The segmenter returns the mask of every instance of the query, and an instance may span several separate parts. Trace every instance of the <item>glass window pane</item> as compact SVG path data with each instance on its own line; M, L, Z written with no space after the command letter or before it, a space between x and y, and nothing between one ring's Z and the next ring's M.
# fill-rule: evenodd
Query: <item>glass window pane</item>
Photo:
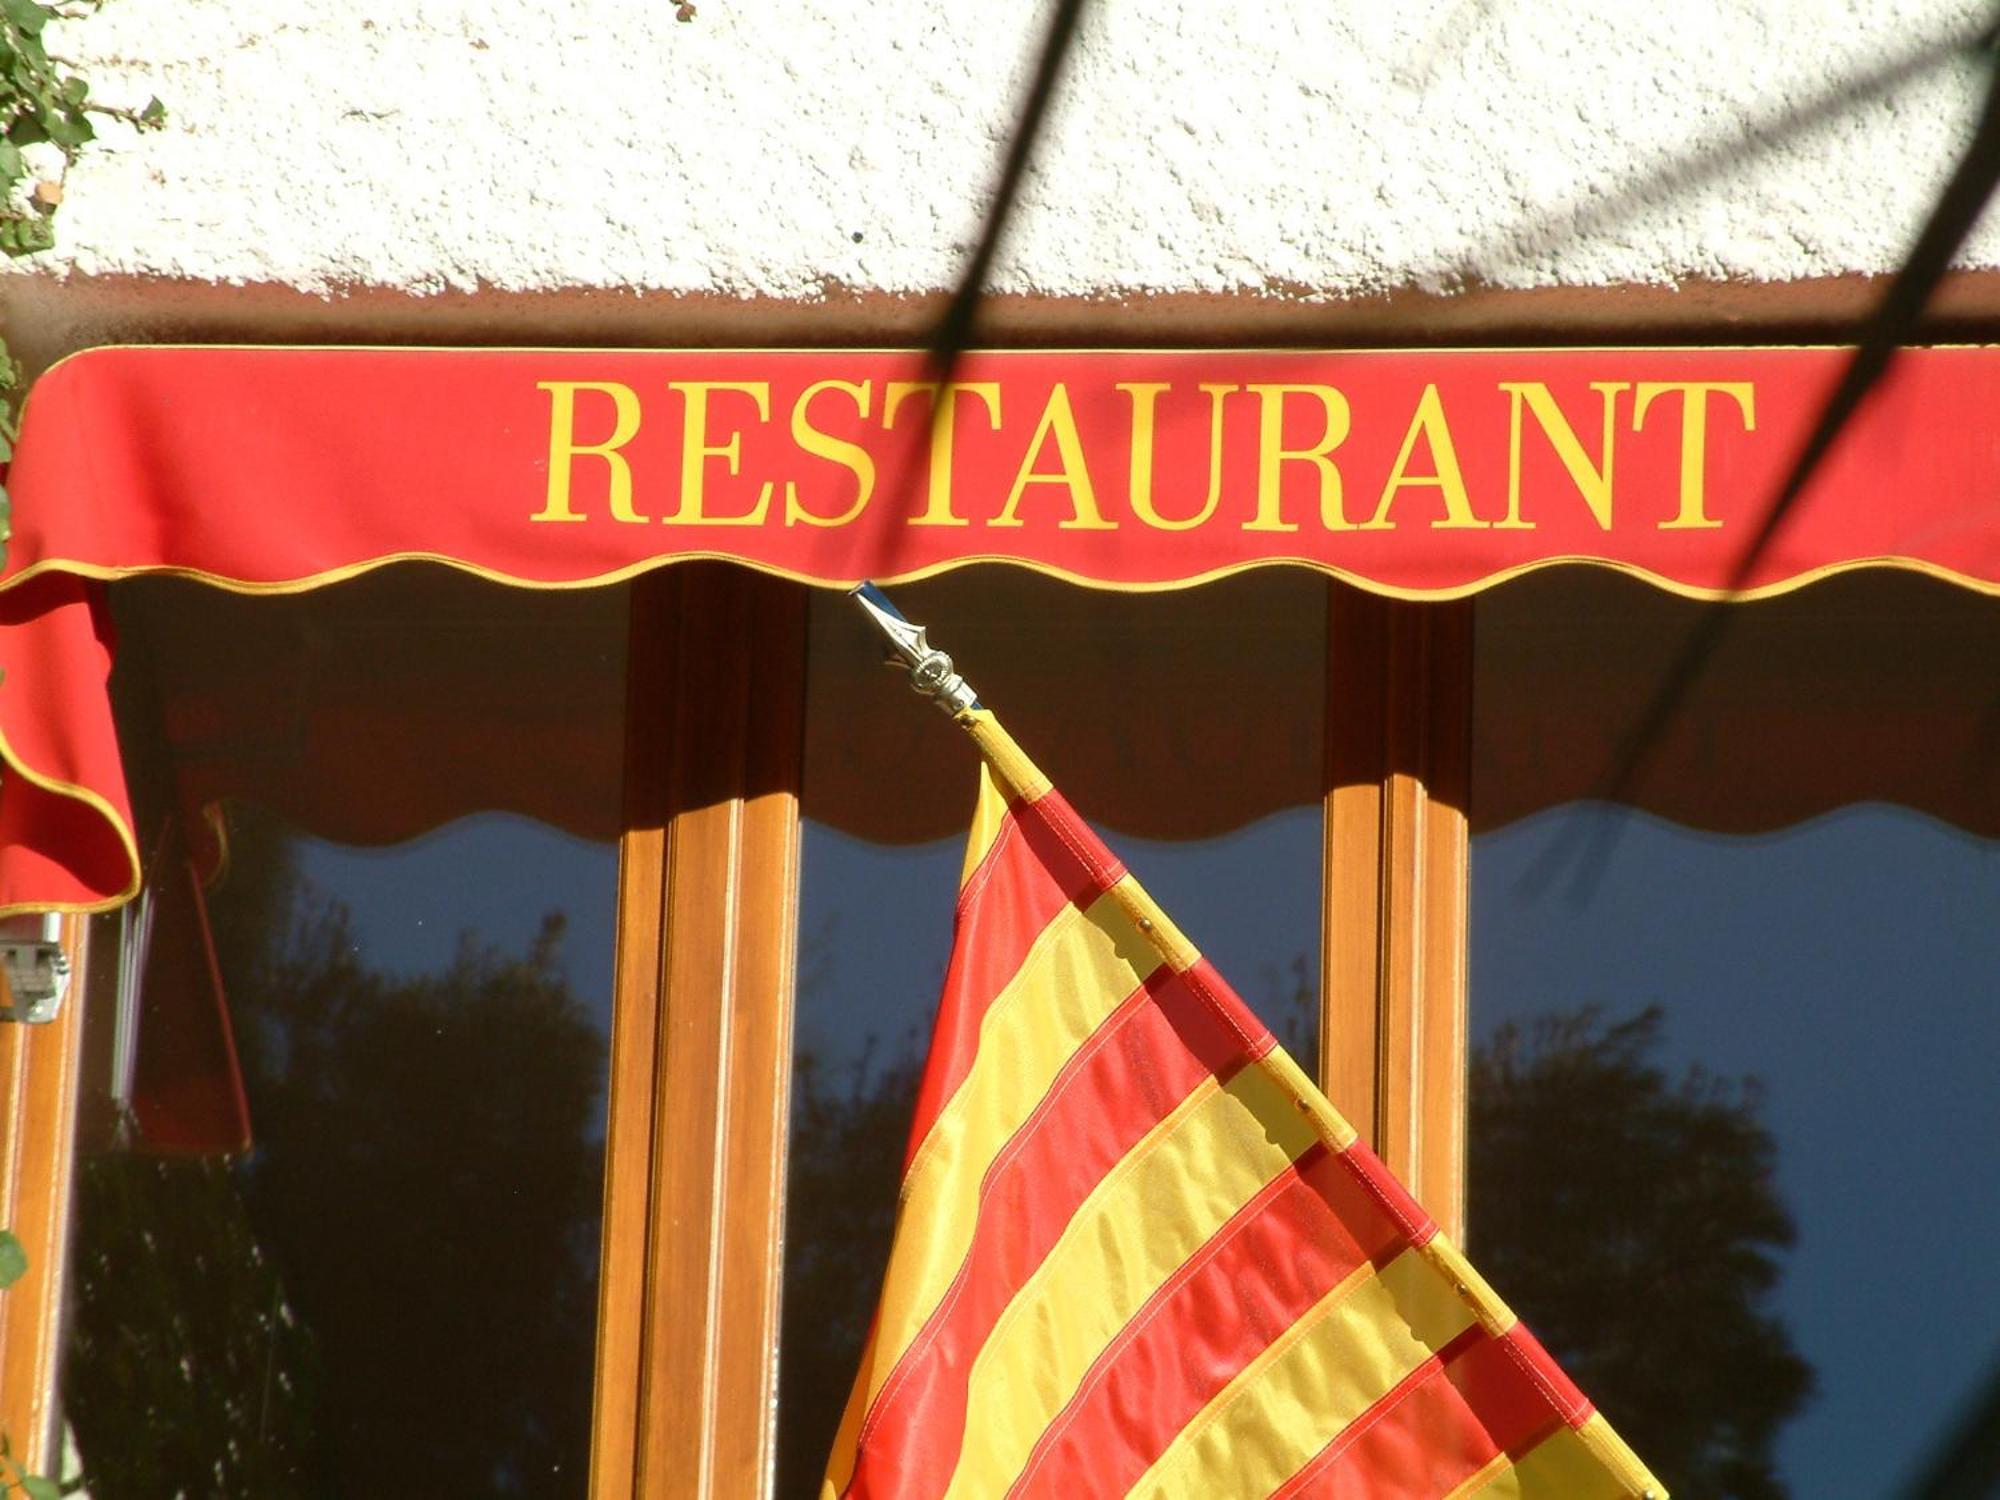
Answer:
M1317 1046L1325 584L1311 575L1267 572L1188 593L1138 596L1093 593L1020 572L984 568L896 590L897 603L949 651L1013 735L1291 1049L1310 1064ZM961 735L877 663L882 652L841 597L816 597L810 635L798 1004L779 1425L779 1495L813 1495L874 1309L890 1235L911 1107L946 963L977 760Z
M617 866L619 704L622 694L624 597L532 596L424 569L294 599L229 599L190 589L136 590L121 599L121 734L133 775L151 894L125 925L132 972L116 1003L88 1017L87 1126L79 1165L63 1396L92 1496L583 1495L588 1469ZM546 687L585 719L563 726L536 704L509 720L501 705L538 674L516 608L573 649L572 682ZM452 775L467 742L428 734L445 702L505 725ZM377 685L434 691L404 719ZM608 758L610 774L553 791L544 782ZM237 1087L249 1113L249 1149L227 1139ZM226 870L204 807L225 794ZM394 663L356 646L388 632L399 642ZM364 758L317 779L310 768L336 752Z
M1981 742L2000 645L1997 602L1900 576L1869 574L1740 608L1724 647L1625 808L1592 799L1608 751L1636 720L1697 606L1603 575L1554 573L1497 590L1478 604L1472 900L1469 1248L1484 1270L1676 1493L1725 1496L1887 1494L1907 1484L2000 1349L2000 1313L1966 1292L2000 1256L2000 1093L1991 1084L2000 1042L2000 833L1990 818L2000 777Z

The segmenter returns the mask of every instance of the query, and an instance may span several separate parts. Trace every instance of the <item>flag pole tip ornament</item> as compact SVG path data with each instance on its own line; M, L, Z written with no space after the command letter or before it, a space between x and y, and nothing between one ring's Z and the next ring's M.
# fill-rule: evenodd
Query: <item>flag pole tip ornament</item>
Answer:
M925 628L908 620L880 588L865 580L848 592L885 638L889 647L888 664L906 668L913 691L932 700L942 711L951 716L981 707L975 692L956 671L950 655L929 645Z
M871 584L852 590L918 688L974 740L984 759L942 998L914 1109L899 1210L877 1313L820 1491L821 1500L1074 1500L1079 1497L1317 1500L1355 1493L1398 1500L1664 1500L1665 1490L1214 969L987 712L944 655Z

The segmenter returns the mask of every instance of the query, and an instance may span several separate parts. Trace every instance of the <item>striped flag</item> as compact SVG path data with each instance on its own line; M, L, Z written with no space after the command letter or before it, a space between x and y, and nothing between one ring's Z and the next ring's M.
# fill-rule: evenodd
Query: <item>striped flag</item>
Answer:
M1666 1493L1249 1011L983 709L957 715L985 756L942 1003L916 1108L895 1236L877 1317L822 1487L822 1500L998 1500L1002 1497L1349 1497L1353 1500L1595 1500Z

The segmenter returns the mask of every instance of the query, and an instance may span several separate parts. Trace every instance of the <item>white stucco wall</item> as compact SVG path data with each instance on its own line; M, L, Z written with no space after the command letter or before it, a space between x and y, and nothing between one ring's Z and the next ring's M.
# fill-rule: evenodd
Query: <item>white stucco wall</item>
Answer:
M100 14L50 32L112 102L166 101L170 128L142 137L116 124L69 175L58 249L13 274L164 277L316 291L607 288L813 297L830 288L918 291L949 285L1025 75L1040 8L917 0L702 0L692 23L676 23L674 0L112 0ZM1808 277L1893 267L1969 127L1981 84L1971 63L1943 54L1989 7L1968 0L1280 0L1254 7L1204 0L1101 0L997 278L1000 289L1061 294L1242 289L1330 298L1473 279L1507 286ZM2000 222L1987 223L1964 260L2000 266ZM1828 103L1844 83L1887 70L1897 77L1842 105Z

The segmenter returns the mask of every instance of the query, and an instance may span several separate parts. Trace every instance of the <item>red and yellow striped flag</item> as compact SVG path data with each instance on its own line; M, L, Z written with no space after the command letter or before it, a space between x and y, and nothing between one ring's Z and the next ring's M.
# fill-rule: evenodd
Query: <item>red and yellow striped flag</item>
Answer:
M983 709L958 715L986 757L941 1007L917 1105L894 1242L876 1321L822 1487L822 1500L998 1500L1002 1497L1342 1497L1346 1500L1606 1500L1666 1493L1229 988Z

